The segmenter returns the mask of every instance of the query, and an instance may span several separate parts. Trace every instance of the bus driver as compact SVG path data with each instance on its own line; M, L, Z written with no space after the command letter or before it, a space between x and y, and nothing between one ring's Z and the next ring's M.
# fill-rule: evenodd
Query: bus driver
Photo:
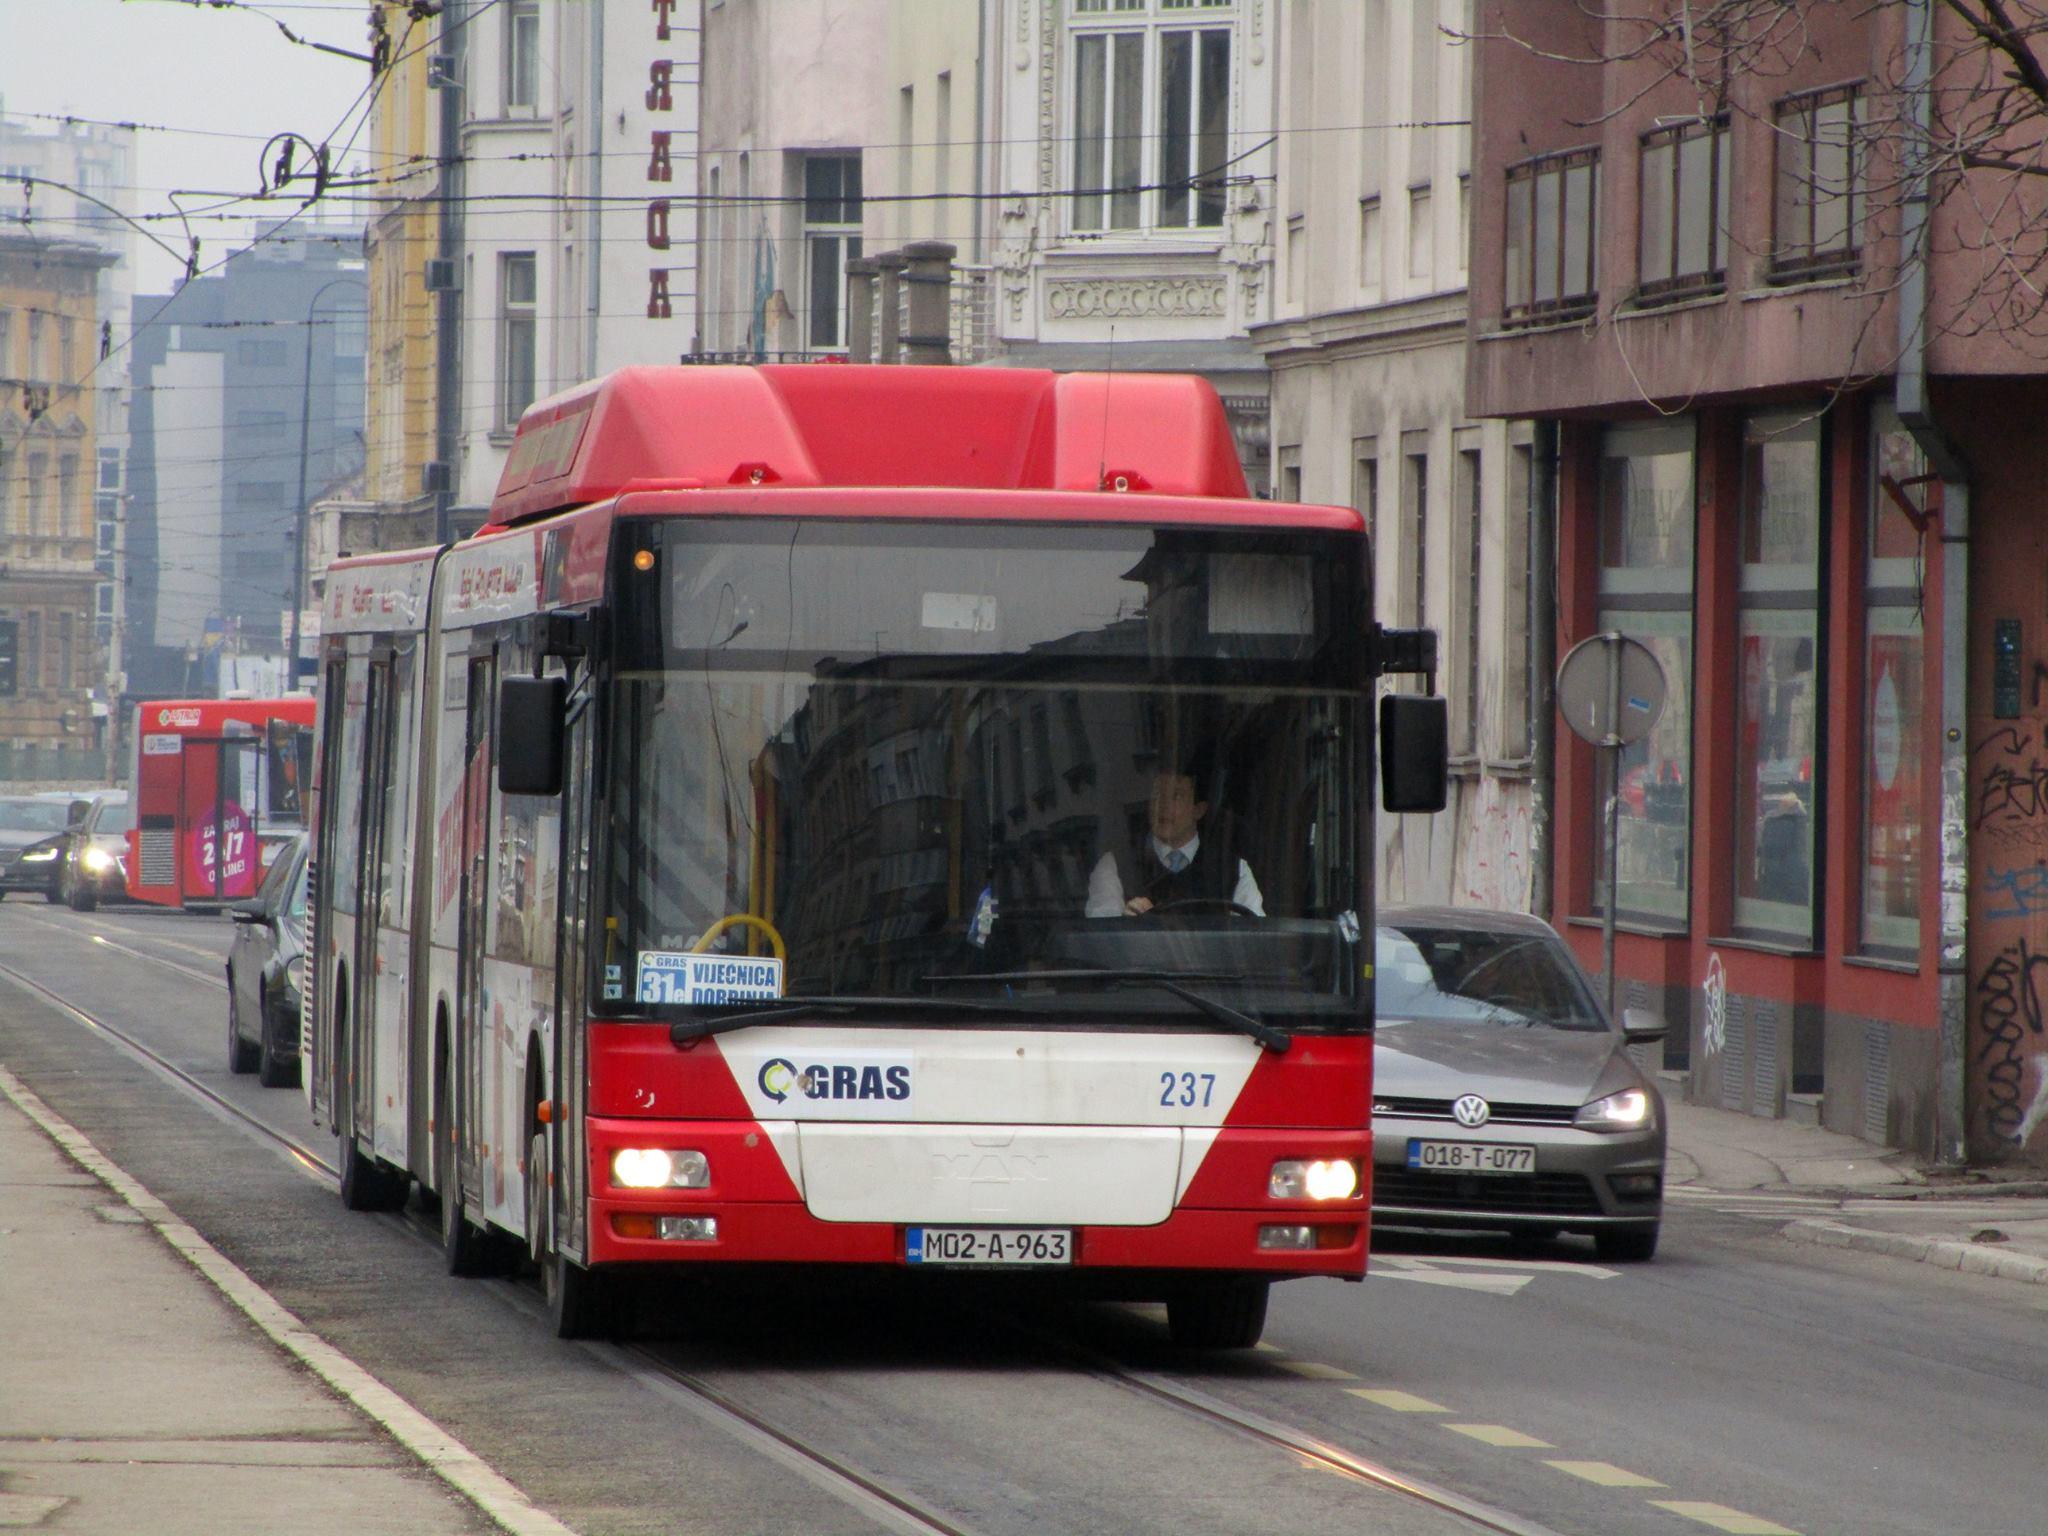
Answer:
M1155 773L1150 796L1149 834L1126 856L1106 852L1090 873L1085 913L1090 918L1140 915L1158 908L1185 901L1229 902L1260 918L1265 916L1261 891L1247 863L1213 841L1205 843L1199 826L1211 808L1197 770L1165 766Z

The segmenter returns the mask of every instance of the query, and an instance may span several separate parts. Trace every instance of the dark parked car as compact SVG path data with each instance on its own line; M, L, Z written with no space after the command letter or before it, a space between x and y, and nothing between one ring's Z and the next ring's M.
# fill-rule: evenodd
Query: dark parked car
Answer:
M300 1036L307 918L308 839L301 833L278 851L255 898L230 906L236 930L227 961L229 1064L233 1073L257 1072L264 1087L296 1086L300 1079Z
M82 818L63 834L58 877L58 895L75 910L88 913L102 900L127 899L127 834L132 824L132 804L127 790L112 790L96 795Z
M0 897L15 890L39 894L52 903L58 900L63 834L89 806L87 795L58 791L0 796Z
M1566 1232L1590 1235L1605 1261L1643 1261L1654 1255L1660 1228L1667 1125L1661 1095L1624 1047L1663 1038L1665 1022L1654 1014L1626 1009L1620 1028L1611 1023L1574 958L1551 928L1533 917L1471 908L1382 908L1375 960L1374 1145L1373 1212L1376 1224L1490 1230L1543 1238Z

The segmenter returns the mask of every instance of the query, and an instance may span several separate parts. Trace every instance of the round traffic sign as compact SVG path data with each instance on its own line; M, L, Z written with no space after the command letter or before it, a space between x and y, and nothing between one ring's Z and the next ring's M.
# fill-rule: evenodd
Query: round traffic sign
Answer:
M1558 707L1571 731L1595 745L1630 745L1646 736L1661 716L1666 700L1666 678L1656 656L1641 642L1614 630L1588 636L1573 647L1559 666L1556 685Z

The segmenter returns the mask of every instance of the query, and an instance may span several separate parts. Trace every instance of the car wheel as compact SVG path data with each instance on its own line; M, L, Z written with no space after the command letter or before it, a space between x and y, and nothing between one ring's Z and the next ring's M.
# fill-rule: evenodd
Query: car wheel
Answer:
M1647 1262L1653 1258L1658 1245L1660 1228L1655 1226L1646 1229L1627 1229L1602 1231L1595 1234L1596 1257L1606 1262L1629 1263Z
M1180 1347L1202 1349L1245 1349L1254 1346L1261 1337L1267 1313L1270 1282L1234 1277L1194 1281L1167 1299L1168 1326L1173 1342Z
M95 910L97 903L96 894L88 888L81 887L74 883L69 903L74 910L83 913L89 913Z
M266 1087L296 1087L300 1080L300 1064L296 1053L288 1057L283 1054L278 1038L274 1007L267 992L259 997L259 1082Z
M239 995L231 970L227 979L230 993L228 1009L228 1060L231 1073L243 1075L256 1071L259 1064L260 1046L244 1041L240 1020Z
M54 882L43 889L42 894L46 902L50 904L59 904L65 900L65 896L58 883Z

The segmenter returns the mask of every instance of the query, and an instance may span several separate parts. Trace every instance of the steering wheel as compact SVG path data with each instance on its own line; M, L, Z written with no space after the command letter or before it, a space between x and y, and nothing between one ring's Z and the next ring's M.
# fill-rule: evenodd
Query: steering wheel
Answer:
M786 946L777 928L767 920L750 913L736 913L723 917L711 925L690 947L692 953L708 953L713 942L731 927L742 926L757 930L765 936L778 960L786 960Z
M1228 912L1255 919L1261 915L1232 899L1205 897L1187 897L1153 905L1146 915L1174 912Z

